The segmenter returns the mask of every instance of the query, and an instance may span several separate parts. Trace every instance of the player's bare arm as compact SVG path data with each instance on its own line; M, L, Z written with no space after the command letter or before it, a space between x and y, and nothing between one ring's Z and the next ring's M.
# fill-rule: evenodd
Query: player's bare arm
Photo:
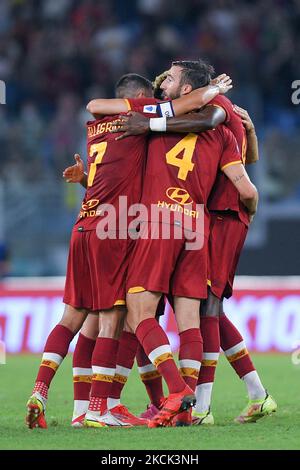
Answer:
M113 131L114 132L122 132L124 133L115 140L120 140L131 135L137 135L145 133L149 131L164 131L177 133L198 132L204 132L215 128L225 120L226 114L223 108L211 106L209 106L198 112L173 118L148 118L139 113L130 112L125 116L120 116Z
M246 110L234 104L234 109L235 113L239 115L241 118L247 134L247 147L246 160L246 164L251 164L257 162L259 159L258 140L257 138L254 124Z
M225 111L220 107L208 106L198 112L188 114L180 117L168 118L166 124L166 131L169 132L181 133L192 132L204 132L216 128L219 124L223 123L226 117Z
M255 215L257 210L258 200L258 192L256 188L250 179L245 169L244 165L241 163L227 166L222 170L225 174L231 181L237 189L240 195L241 200L248 210L250 217Z
M63 177L67 183L79 183L85 188L87 188L87 175L84 171L84 163L79 154L75 154L74 157L75 161L76 161L75 165L66 168L63 172Z
M176 116L178 116L194 110L199 109L204 106L216 96L219 94L227 93L232 87L232 81L230 77L225 74L223 74L217 77L218 81L216 84L211 84L205 87L194 90L187 94L172 101L173 109ZM89 102L86 109L97 119L107 115L113 115L121 113L126 113L129 109L127 100L118 98L110 99L95 99Z
M109 115L113 115L121 113L126 113L129 109L127 101L124 99L119 98L109 99L105 99L99 98L101 99L94 99L89 102L87 106L87 111L91 113L97 120L104 116Z
M224 94L228 92L233 87L231 78L225 74L223 74L214 79L217 81L213 84L210 84L204 87L195 89L189 93L182 96L172 101L175 116L178 116L191 112L191 111L200 109L208 103L219 94Z

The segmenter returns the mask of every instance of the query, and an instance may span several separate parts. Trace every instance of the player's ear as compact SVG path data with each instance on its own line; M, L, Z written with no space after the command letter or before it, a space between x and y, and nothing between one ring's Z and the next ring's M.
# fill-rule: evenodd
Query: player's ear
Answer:
M145 97L145 91L144 89L140 89L137 91L136 98L141 98Z
M189 94L192 90L192 86L189 84L184 84L181 89L181 95Z

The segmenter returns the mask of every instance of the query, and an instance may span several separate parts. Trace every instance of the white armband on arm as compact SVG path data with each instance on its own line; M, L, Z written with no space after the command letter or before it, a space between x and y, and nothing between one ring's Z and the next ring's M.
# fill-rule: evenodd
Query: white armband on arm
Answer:
M167 102L162 102L157 104L157 113L159 116L168 118L170 117L174 117L175 115L172 104L172 101L165 101Z
M158 118L150 118L149 124L150 128L151 131L158 132L166 132L166 126L167 128L166 121L167 121L166 117L162 117Z

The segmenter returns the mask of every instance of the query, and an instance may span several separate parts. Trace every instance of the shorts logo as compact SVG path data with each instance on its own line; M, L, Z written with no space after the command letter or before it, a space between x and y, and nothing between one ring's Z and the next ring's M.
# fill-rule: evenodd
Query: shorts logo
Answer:
M99 204L99 200L97 199L90 199L92 200L88 200L86 203L82 203L82 209L83 211L87 211L95 207Z
M167 197L178 204L183 205L187 205L192 203L193 201L188 192L181 188L171 187L166 190L166 193Z

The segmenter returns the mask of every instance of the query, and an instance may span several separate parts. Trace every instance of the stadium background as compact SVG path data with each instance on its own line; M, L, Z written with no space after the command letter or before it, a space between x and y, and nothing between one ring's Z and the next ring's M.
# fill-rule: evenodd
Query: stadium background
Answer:
M237 291L227 308L235 322L239 323L251 349L261 351L291 351L300 338L300 286L297 278L286 277L299 274L300 258L300 154L300 106L292 103L292 82L300 78L299 50L300 46L300 1L204 1L188 0L174 4L171 0L102 0L56 0L14 1L2 0L0 4L0 79L6 83L6 105L0 105L0 270L0 339L5 342L8 352L40 351L48 331L60 316L63 281L65 270L70 230L77 213L83 193L79 185L66 185L62 178L62 170L72 163L75 151L85 156L85 121L89 119L84 106L93 97L112 97L114 84L121 74L133 71L151 78L168 68L172 59L205 57L214 65L217 73L226 72L234 79L234 89L229 95L232 101L247 109L254 120L259 138L261 162L248 170L260 192L260 206L239 265L239 274L245 276L279 276L240 279L235 286L246 290ZM166 321L171 334L176 328L170 314ZM172 342L176 349L176 334Z

